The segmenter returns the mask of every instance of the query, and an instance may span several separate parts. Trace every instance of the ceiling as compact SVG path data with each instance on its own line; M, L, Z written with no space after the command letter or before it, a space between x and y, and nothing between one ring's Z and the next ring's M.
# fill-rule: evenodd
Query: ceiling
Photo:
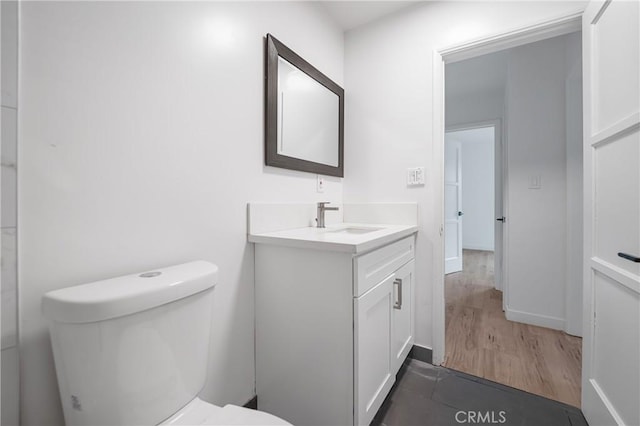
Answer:
M419 0L403 1L335 1L321 1L320 3L329 13L342 28L344 31L348 31L359 26L363 25L388 15L412 5L416 4Z

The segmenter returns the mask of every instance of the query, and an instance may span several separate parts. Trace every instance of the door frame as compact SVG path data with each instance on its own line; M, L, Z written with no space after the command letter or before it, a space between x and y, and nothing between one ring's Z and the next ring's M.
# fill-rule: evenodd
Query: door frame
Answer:
M444 288L444 139L445 132L444 111L444 90L445 64L452 63L495 52L582 30L582 21L583 11L567 14L532 25L519 28L506 32L439 49L433 50L433 113L432 117L433 125L434 157L438 159L437 163L440 168L434 174L437 179L434 183L435 199L433 214L440 226L440 241L434 241L432 259L434 267L430 277L433 284L433 311L432 315L433 355L433 365L439 365L444 361L445 349L445 311Z
M473 122L456 124L445 127L445 134L453 132L483 128L494 127L494 213L497 218L499 215L508 216L506 210L508 203L506 203L506 167L507 167L505 151L506 147L503 143L504 124L503 119L495 118L495 119ZM494 233L494 287L499 290L503 291L504 287L506 272L506 262L504 262L506 252L505 248L507 239L506 234L507 227L502 226L503 231L502 238L498 239L496 226ZM502 268L497 267L499 258L502 258Z

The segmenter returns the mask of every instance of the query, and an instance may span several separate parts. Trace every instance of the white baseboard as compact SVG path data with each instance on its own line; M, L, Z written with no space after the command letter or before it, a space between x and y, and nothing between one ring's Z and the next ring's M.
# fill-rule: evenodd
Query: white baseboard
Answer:
M581 324L577 323L573 324L569 321L566 321L564 330L567 334L578 337L583 337Z
M505 315L508 320L538 326L559 330L564 330L565 326L565 320L562 318L547 316L514 310L507 307L505 309Z

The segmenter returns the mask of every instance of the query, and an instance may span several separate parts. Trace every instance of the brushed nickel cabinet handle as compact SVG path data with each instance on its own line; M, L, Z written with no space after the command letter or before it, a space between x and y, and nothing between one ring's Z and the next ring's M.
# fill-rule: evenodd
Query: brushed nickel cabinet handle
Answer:
M398 289L398 297L394 304L393 308L398 310L402 308L402 286L403 282L402 279L398 278L394 280L394 285L396 285Z

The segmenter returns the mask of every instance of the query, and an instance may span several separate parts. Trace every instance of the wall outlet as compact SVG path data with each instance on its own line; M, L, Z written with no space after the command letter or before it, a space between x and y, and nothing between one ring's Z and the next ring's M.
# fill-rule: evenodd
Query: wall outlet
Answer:
M407 186L416 186L425 185L425 171L424 167L418 167L414 168L407 168Z
M317 175L317 192L319 193L323 193L325 188L325 186L324 177L320 175Z

